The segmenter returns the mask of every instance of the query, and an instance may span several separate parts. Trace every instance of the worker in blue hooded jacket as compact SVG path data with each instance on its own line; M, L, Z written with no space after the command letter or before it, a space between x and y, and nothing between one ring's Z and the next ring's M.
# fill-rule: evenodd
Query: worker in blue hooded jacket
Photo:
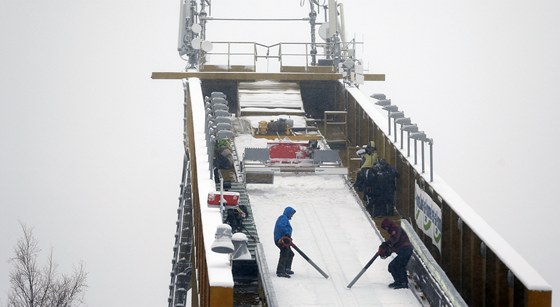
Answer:
M292 262L294 255L293 251L291 249L291 244L292 228L290 223L291 217L295 214L296 210L289 206L284 209L283 214L279 216L275 224L274 231L274 240L276 245L280 250L280 254L276 272L277 276L280 277L290 278L290 275L294 273L291 269Z

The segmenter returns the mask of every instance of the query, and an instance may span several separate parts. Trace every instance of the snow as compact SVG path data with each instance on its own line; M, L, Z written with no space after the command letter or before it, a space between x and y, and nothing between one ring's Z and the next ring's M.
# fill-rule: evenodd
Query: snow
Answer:
M241 82L238 89L239 103L242 113L246 109L258 107L270 108L270 106L282 107L293 112L303 112L303 103L300 92L299 85L295 83L279 82L269 81L258 81L254 82Z
M324 176L284 173L275 175L274 185L248 185L250 200L267 261L268 276L272 279L275 296L280 306L289 306L296 300L298 305L322 305L350 306L371 304L383 305L396 303L395 298L404 299L404 304L419 304L411 291L394 291L385 286L392 281L386 269L387 260L377 260L351 290L345 289L348 283L370 259L381 242L378 235L347 186L342 176ZM529 289L550 291L551 287L530 265L438 176L434 175L431 185L462 219L497 255ZM295 243L331 277L326 280L310 265L305 260L294 263L293 269L297 272L291 279L277 278L274 270L279 253L271 238L275 219L288 204L298 211L293 220ZM217 209L203 210L205 244L210 274L211 285L231 285L231 274L228 270L228 259L209 250L215 229L221 218ZM240 104L249 101L247 106L252 110L266 110L272 114L278 111L288 113L281 95L272 91L257 91L257 95L247 92L240 96ZM357 88L347 87L349 92L384 132L388 134L387 112L377 106ZM203 104L201 100L200 81L194 78L188 80L193 86L190 92L194 114L204 114ZM241 156L245 147L264 147L268 140L257 140L248 135L236 137L235 144ZM197 157L206 157L203 135L203 116L195 116L197 142ZM261 100L259 96L265 97L264 101L274 101L277 108L256 108ZM258 116L247 119L253 127L266 118ZM207 169L207 162L202 159L197 164L200 170ZM425 169L429 169L429 150L426 150ZM407 149L405 142L401 152L405 157ZM410 162L420 174L420 160L416 166ZM429 182L429 172L421 174ZM210 190L200 189L201 197ZM294 100L283 100L288 106ZM403 292L407 295L395 295L396 292Z
M547 291L552 291L551 287L535 269L478 214L448 185L435 173L430 184L442 198L455 212L484 242L488 246L528 289ZM363 108L366 113L376 122L379 128L388 134L387 116L387 112L377 106L357 88L350 87L347 88L350 93ZM409 158L409 162L426 181L429 181L429 172L422 174L420 166L420 160L416 166ZM406 157L407 147L406 141L402 149L400 149L400 138L399 136L397 149ZM426 162L425 169L429 168L428 150L426 153Z
M210 177L206 138L204 131L205 124L204 120L205 116L196 116L199 114L205 114L205 106L199 80L198 78L190 78L188 81L189 85L190 101L192 106L196 156L196 163L198 179L198 188L201 211L201 215L203 230L204 245L208 270L209 285L217 287L234 287L230 263L230 254L225 254L215 253L211 249L217 227L222 224L222 217L219 208L208 208L206 202L208 193L216 190L215 183Z
M386 268L392 257L385 259L378 258L354 285L351 289L346 288L349 283L373 256L382 242L382 238L342 175L319 175L288 173L275 174L274 184L248 184L247 189L252 210L263 249L266 262L264 278L268 278L273 288L274 299L279 306L420 306L419 302L410 290L394 290L387 287L393 280ZM292 220L294 243L320 268L330 277L326 280L317 270L294 250L296 254L292 268L295 272L290 279L280 278L275 275L279 252L273 241L273 229L276 219L283 211L286 206L291 206L297 211ZM270 140L256 138L248 134L240 134L235 139L235 147L240 156L247 147L265 147Z
M285 173L275 175L274 185L248 185L250 200L267 261L267 271L273 283L274 292L280 305L289 305L292 297L298 297L298 305L314 304L343 306L366 305L391 305L395 291L385 287L392 280L386 270L387 260L378 259L354 286L350 291L346 286L371 257L380 243L379 235L364 213L341 176L324 176ZM445 201L498 256L529 289L549 291L551 287L531 266L438 176L434 174L434 179L431 184ZM272 241L272 231L275 220L287 205L294 207L298 211L291 222L294 228L294 242L320 267L331 277L326 281L315 269L302 258L294 263L293 270L299 273L288 280L275 277L275 268L278 257L278 250ZM387 135L387 113L377 106L358 89L350 87L349 91L368 114ZM256 139L249 135L239 135L235 141L238 152L242 153L245 147L265 147L268 140ZM410 302L406 298L404 304L419 304L410 291L403 291L410 295ZM420 162L414 166L411 160L412 165L421 173ZM406 156L406 141L401 152ZM423 176L429 181L428 173ZM403 295L398 294L399 299L403 299ZM426 169L429 167L427 158Z
M280 306L342 306L395 305L416 306L420 304L410 290L393 290L386 286L393 281L387 270L387 264L392 258L377 260L350 290L346 287L375 253L381 241L379 234L341 175L323 176L285 173L275 176L274 184L256 185L248 185L248 191L256 224L267 261L265 277L270 279L275 297ZM205 206L207 192L215 191L215 184L209 177L207 151L204 133L204 117L196 115L205 113L199 78L188 79L190 98L194 116L193 120L198 174L198 187L203 225L203 234L210 286L233 287L229 255L216 253L211 250L217 226L222 223L219 209ZM306 255L330 276L326 279L301 257L296 255L292 268L296 273L289 279L275 277L275 272L278 250L272 240L272 231L276 219L287 205L292 206L298 211L292 220L294 242ZM268 140L254 138L248 134L237 136L234 143L239 154L247 147L265 147Z
M394 290L387 287L392 280L386 266L392 258L377 260L351 289L346 289L348 284L371 258L382 241L378 232L341 175L322 176L313 174L280 173L275 175L274 184L248 184L248 191L253 212L266 261L265 274L273 288L275 299L280 306L322 306L419 305L418 300L410 290ZM528 288L535 290L551 290L551 288L533 268L447 185L436 175L431 184L460 217L468 224ZM314 262L330 276L327 280L297 253L292 269L296 272L290 279L275 277L275 270L279 252L272 239L272 232L275 221L286 206L293 206L297 211L292 220L294 242ZM210 286L233 287L229 255L215 253L210 250L216 228L221 222L220 209L203 207L201 212ZM204 130L204 117L195 115L194 119L200 196L202 205L208 192L215 190L215 185L209 177L207 151ZM387 133L387 115L358 89L349 87L349 92L384 132ZM191 78L189 82L189 91L194 114L205 114L199 79ZM235 143L237 152L241 157L246 147L265 147L270 140L257 139L247 133L236 136ZM254 129L260 121L267 117L240 118L250 122ZM401 151L405 156L407 149L405 145ZM282 110L283 105L278 102L277 107ZM420 163L414 167L420 172Z
M387 265L392 258L382 259L378 258L354 285L351 289L346 288L348 284L374 255L381 241L380 237L357 201L343 177L339 175L325 176L283 173L274 177L274 184L251 184L247 186L252 209L267 262L265 277L272 279L275 296L279 306L418 306L419 302L410 290L391 290L387 285L393 281L387 270ZM291 206L297 211L291 221L293 229L293 242L319 267L330 277L326 280L318 271L296 252L292 268L295 273L290 279L275 277L276 268L279 252L273 241L273 229L276 219L283 211L286 206Z

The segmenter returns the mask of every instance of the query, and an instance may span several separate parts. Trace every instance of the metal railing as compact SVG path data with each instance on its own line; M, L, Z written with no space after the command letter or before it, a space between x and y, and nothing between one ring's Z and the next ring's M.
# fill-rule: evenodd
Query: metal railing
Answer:
M177 212L178 215L176 224L177 226L175 237L175 242L173 247L172 270L170 274L171 280L169 288L170 292L168 302L168 307L185 306L187 291L191 288L192 266L192 212L190 172L190 165L188 155L185 153L180 188L179 205Z
M338 63L348 58L353 58L355 55L355 46L363 44L359 42L347 43L342 50L342 54L340 58L336 58L332 53L338 43L311 43L283 42L270 45L266 45L254 42L225 42L218 41L212 42L214 51L206 52L201 50L199 66L201 71L208 70L231 71L255 71L260 58L268 60L273 59L277 60L280 68L292 66L303 67L303 71L307 72L311 71L310 67L317 66L329 66L335 68ZM318 64L313 65L315 58L319 58ZM317 52L318 49L323 52Z

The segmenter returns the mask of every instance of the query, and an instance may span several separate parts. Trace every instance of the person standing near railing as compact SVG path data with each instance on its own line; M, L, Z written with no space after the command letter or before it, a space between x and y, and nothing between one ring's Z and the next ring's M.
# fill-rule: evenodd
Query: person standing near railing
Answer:
M361 159L360 164L360 168L356 176L356 180L353 187L358 188L359 191L363 191L366 177L366 171L372 167L378 158L374 141L370 141L364 148L359 149L356 153Z
M397 256L388 264L388 271L392 274L394 281L393 283L389 284L389 287L395 289L403 289L408 288L408 279L406 269L408 262L411 257L413 250L412 245L405 231L393 221L386 217L381 224L381 228L387 231L390 236L381 246L385 252L382 258L386 258L393 252L397 253Z

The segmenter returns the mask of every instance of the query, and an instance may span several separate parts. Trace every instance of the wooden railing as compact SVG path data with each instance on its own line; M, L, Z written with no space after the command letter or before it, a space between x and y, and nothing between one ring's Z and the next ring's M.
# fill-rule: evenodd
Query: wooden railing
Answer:
M199 82L185 83L185 123L184 127L185 147L189 154L191 170L192 210L194 234L193 243L195 250L193 260L194 267L192 287L192 306L233 306L233 284L230 288L222 285L210 285L211 271L209 270L206 251L205 240L205 236L213 237L214 233L210 234L204 232L201 203L201 200L206 200L206 195L200 195L199 181L207 176L199 175L199 172L209 172L207 168L199 169L196 152L197 146L205 146L205 144L197 144L197 140L195 137L195 131L204 131L204 126L200 127L195 127L195 122L193 114L193 108L198 107L199 111L204 108L202 93ZM223 275L219 278L225 278Z
M525 262L508 244L496 241L492 228L478 229L479 225L487 226L482 219L473 218L476 214L465 214L470 208L449 189L442 189L440 185L429 181L420 173L379 125L386 127L388 123L376 123L354 96L345 91L342 84L338 84L337 109L348 111L348 146L360 146L374 139L379 156L396 168L399 173L396 201L396 208L401 217L409 221L434 258L447 275L455 287L469 306L518 306L541 307L551 306L552 291L549 285L529 266ZM416 225L414 221L415 207L415 183L440 207L442 214L442 232L441 251L433 245L431 240ZM374 105L370 100L365 105Z

